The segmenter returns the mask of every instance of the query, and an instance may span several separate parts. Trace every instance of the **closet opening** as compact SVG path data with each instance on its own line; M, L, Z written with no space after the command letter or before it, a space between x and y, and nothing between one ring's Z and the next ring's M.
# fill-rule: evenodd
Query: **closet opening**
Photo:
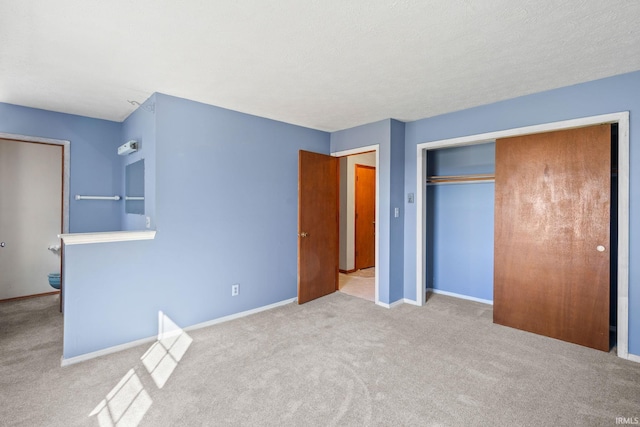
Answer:
M629 234L629 112L621 112L497 131L417 144L417 151L416 236L416 304L421 305L425 304L427 290L442 291L443 289L438 282L437 259L433 257L437 244L438 236L432 236L435 218L428 215L438 197L435 193L444 191L445 185L452 188L463 184L426 183L429 177L435 175L430 171L434 166L430 163L437 150L458 147L469 147L491 143L499 139L593 126L603 124L611 124L611 150L610 217L607 224L610 232L609 274L610 278L609 306L610 310L609 322L612 332L611 347L615 346L618 357L629 359L628 346ZM485 299L490 302L491 296L483 298L472 295L472 299ZM473 214L467 214L468 218L473 218ZM481 175L476 170L474 174ZM461 251L457 250L454 255Z
M494 273L494 241L495 141L477 145L427 150L427 181L426 185L427 245L426 249L427 291L462 298L493 305ZM611 129L611 187L610 222L609 226L611 239L609 286L610 328L610 347L615 346L615 338L617 311L617 164L617 123Z
M493 245L495 142L491 141L483 144L427 150L426 207L426 253L427 289L428 293L436 293L492 304L493 296Z

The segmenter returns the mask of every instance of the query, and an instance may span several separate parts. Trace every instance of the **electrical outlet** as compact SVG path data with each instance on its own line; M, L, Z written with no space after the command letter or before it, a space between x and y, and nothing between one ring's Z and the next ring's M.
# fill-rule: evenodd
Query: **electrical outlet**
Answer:
M147 229L151 228L151 220L150 216L146 216L145 219L145 225Z
M233 284L231 288L231 295L234 296L238 296L239 294L239 284Z

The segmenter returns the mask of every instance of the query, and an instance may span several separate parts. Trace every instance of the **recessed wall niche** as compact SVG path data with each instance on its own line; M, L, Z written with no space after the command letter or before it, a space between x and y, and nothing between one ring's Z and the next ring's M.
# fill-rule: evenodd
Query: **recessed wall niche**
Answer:
M129 214L135 214L144 215L145 211L144 196L144 189L145 185L144 180L144 158L126 166L125 175L126 184L125 201L125 212Z

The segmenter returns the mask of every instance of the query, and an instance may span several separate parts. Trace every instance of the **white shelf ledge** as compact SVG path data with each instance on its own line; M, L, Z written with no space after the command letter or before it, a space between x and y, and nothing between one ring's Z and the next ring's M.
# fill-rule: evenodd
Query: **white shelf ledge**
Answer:
M105 232L83 233L79 233L59 234L58 237L62 239L65 245L72 245L115 242L129 241L152 240L155 238L156 232L155 230L144 230L140 231L123 231Z

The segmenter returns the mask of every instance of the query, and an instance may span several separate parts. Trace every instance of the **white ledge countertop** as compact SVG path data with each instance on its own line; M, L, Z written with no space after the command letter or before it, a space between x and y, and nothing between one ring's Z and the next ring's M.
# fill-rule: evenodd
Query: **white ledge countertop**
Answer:
M72 245L115 242L149 240L153 240L156 234L156 230L143 230L139 231L119 231L103 232L77 233L59 234L58 237L61 238L65 245Z

